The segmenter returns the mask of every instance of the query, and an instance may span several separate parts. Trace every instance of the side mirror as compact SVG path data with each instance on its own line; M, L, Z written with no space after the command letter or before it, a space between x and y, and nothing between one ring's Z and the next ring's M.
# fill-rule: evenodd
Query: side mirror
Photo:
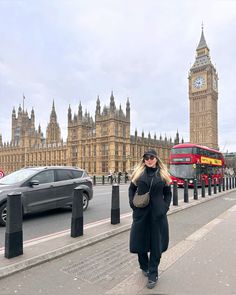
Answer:
M30 186L32 187L36 185L39 185L39 181L37 180L31 180L29 183Z

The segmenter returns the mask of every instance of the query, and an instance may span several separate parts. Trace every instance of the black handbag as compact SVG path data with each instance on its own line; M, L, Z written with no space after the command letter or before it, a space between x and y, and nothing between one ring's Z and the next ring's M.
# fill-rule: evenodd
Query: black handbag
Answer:
M149 203L150 199L150 191L152 186L153 178L152 179L149 190L147 193L140 195L136 192L134 197L133 200L133 205L138 208L142 208L146 207Z

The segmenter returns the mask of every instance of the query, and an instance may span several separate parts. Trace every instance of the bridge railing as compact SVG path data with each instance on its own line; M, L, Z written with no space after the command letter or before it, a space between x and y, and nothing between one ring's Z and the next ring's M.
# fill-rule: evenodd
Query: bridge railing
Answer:
M111 184L109 185L116 184L126 183L128 182L130 177L129 176L124 174L120 175L119 174L117 175L99 175L101 176L94 175L92 176L93 184L94 185L100 185Z

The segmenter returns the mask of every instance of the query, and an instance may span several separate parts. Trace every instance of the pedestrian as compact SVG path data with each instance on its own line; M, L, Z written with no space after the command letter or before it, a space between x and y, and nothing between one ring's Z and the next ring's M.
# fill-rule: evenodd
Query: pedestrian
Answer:
M112 185L113 181L113 174L112 170L110 170L107 178L108 182L110 182Z
M117 181L117 175L116 171L114 171L113 175L113 179L116 183Z
M128 173L129 172L125 171L125 181L128 181Z
M129 188L129 200L130 206L133 210L133 220L130 235L130 253L138 253L138 260L140 268L144 276L148 277L147 288L154 288L158 279L158 265L159 265L162 253L167 250L169 242L169 230L167 216L172 196L170 184L171 179L168 171L166 167L158 156L155 150L151 149L144 153L142 160L137 166L131 176L131 182ZM133 201L136 192L140 195L144 194L149 191L150 193L150 199L149 203L146 207L142 208L134 206Z

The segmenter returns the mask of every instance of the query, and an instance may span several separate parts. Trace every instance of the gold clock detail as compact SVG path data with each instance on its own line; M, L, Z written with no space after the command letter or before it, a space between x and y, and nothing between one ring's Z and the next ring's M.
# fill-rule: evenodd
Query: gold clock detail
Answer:
M196 89L203 89L201 88L205 87L206 82L204 77L202 76L197 76L193 81L193 88Z

